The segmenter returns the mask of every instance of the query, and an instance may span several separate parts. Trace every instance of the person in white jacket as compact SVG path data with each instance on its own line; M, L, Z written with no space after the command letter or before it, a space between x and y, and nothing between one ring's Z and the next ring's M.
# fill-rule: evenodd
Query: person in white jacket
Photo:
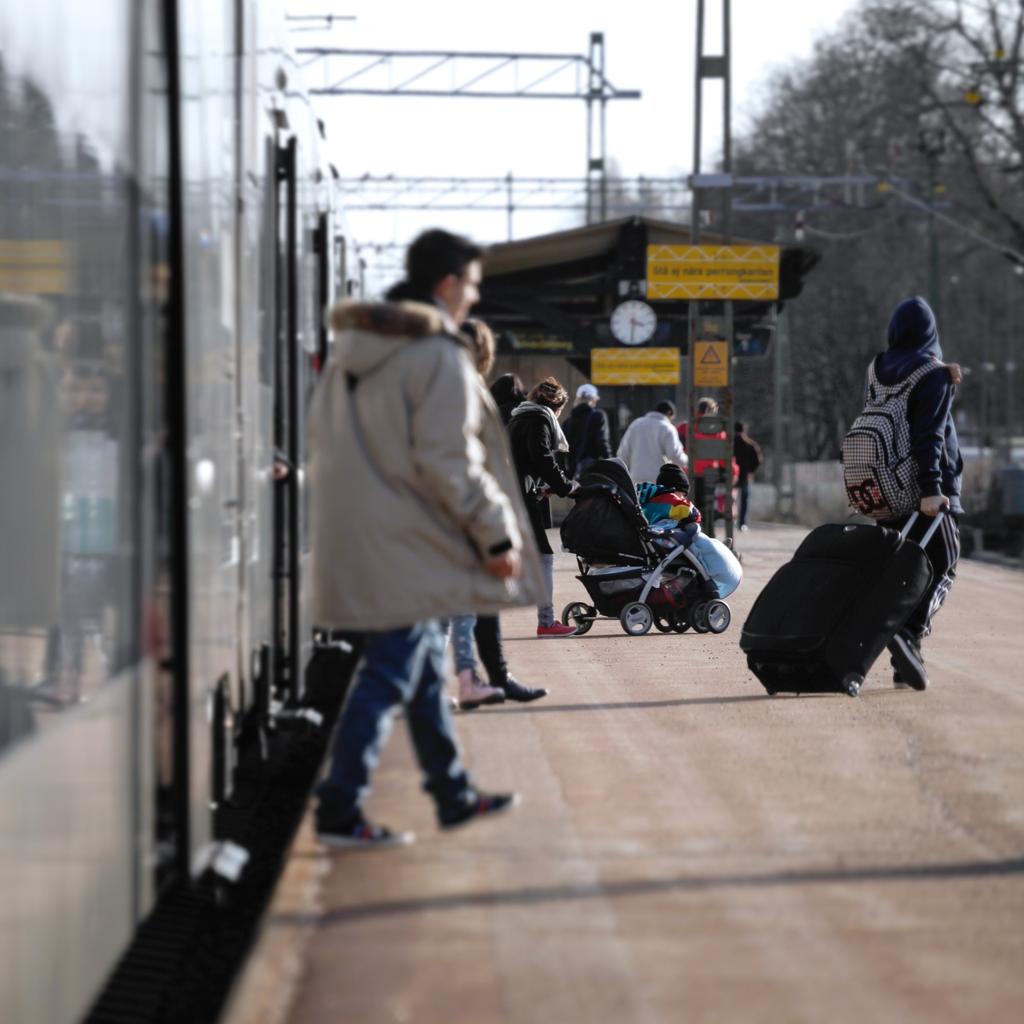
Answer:
M618 447L617 456L625 463L634 482L652 481L656 479L662 465L667 462L675 464L684 469L688 466L688 459L673 422L677 411L670 401L662 401L651 411L633 421L627 429Z

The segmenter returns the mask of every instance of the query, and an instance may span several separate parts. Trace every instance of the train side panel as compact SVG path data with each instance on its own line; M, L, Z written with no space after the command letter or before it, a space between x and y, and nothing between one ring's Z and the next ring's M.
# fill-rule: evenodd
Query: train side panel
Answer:
M239 487L236 445L236 344L235 201L236 160L234 126L235 56L235 4L229 0L186 0L179 5L186 366L187 370L187 432L190 631L189 764L191 850L196 868L202 868L211 837L212 712L218 687L231 694L238 678L235 639L241 553L237 528Z
M166 103L156 4L69 5L61 0L38 0L30 5L0 7L0 97L6 133L0 155L0 474L0 804L0 1004L5 1024L64 1024L78 1019L152 903L153 830L155 667L144 625L161 580L153 524L160 519L156 481L159 439L142 397L158 387L159 246L166 219L166 152L141 146L137 125Z

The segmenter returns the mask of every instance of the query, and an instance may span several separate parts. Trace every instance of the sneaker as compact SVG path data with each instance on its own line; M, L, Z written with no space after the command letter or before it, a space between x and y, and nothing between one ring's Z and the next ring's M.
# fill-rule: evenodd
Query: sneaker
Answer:
M536 632L537 638L560 638L572 636L576 635L576 627L566 625L556 622L548 626L544 626L538 625Z
M358 811L355 816L345 820L318 817L316 830L318 840L326 845L338 848L367 848L409 845L415 841L415 835L410 832L394 832L386 827L374 825L368 822Z
M465 670L459 673L459 708L463 711L471 711L483 705L503 703L506 695L502 689L485 685L472 670Z
M506 698L511 701L525 703L534 701L547 696L549 692L546 688L525 686L510 676L501 685Z
M468 823L479 817L502 813L519 804L520 798L519 793L495 794L477 793L471 798L439 810L438 815L440 827L444 829L451 829Z
M889 647L894 673L893 682L898 687L908 686L919 691L925 690L929 684L921 653L919 642L898 632L890 642Z

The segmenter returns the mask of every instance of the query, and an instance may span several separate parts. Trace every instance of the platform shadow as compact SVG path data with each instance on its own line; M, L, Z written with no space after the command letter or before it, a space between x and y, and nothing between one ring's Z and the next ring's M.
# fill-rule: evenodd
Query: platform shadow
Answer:
M525 906L559 902L732 889L763 889L788 886L868 884L873 883L951 881L1024 875L1024 856L996 861L974 861L928 865L896 865L860 868L831 868L757 874L728 874L628 880L618 882L530 887L503 891L474 891L400 900L368 902L329 910L320 915L280 914L271 917L273 923L329 926L389 917L449 911L480 907Z
M502 635L502 643L542 640L551 643L560 642L589 642L605 640L635 640L659 637L666 639L684 637L696 637L713 635L715 634L701 634L689 629L683 633L672 631L663 633L654 629L641 636L630 636L623 631L608 633L596 633L590 632L580 635L574 635L557 638L539 638L535 635L515 636Z
M609 702L566 705L558 705L546 704L541 701L520 705L511 705L507 702L499 708L489 709L490 713L506 715L514 713L567 712L643 709L728 704L761 701L770 699L766 693L749 695L718 697L683 698L669 700Z

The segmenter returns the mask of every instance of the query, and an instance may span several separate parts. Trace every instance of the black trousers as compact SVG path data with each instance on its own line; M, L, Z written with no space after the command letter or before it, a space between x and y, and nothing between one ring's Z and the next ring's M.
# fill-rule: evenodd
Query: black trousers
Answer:
M487 674L491 686L502 686L509 678L508 667L504 656L499 619L497 615L491 616L477 615L474 630L474 636L480 660Z
M954 582L961 548L958 524L955 514L947 512L942 515L942 520L925 549L933 568L933 580L931 586L911 615L901 632L918 642L931 633L933 618L945 600ZM933 519L922 514L910 531L909 539L920 539L931 525ZM882 524L902 530L911 516L905 516Z

